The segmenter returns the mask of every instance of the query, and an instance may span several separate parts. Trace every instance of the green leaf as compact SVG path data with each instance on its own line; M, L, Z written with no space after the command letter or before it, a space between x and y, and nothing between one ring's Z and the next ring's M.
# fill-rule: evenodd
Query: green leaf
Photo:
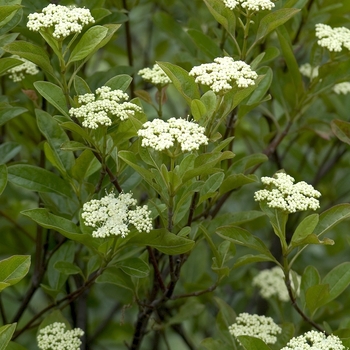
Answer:
M20 9L22 6L18 4L16 4L14 5L0 6L0 22L4 21L4 20L14 12Z
M235 322L236 318L236 314L232 308L223 300L217 297L214 297L214 299L219 308L219 312L216 319L217 325L219 330L223 336L226 342L232 346L236 346L234 340L232 336L229 332L228 327L232 325Z
M80 142L74 141L66 141L60 145L60 149L64 151L73 151L84 150L89 148L88 146ZM90 149L94 150L91 148L90 148Z
M61 127L56 120L52 118L49 114L41 110L36 110L35 112L39 129L48 141L57 159L60 163L61 167L66 171L71 169L74 163L74 156L72 152L68 152L64 151L60 148L62 144L69 141L67 134L63 131Z
M7 350L26 350L28 349L19 344L14 342L10 341L6 349Z
M80 39L74 48L71 54L69 59L68 64L81 60L85 58L95 50L101 42L107 35L108 29L102 26L96 25L87 30Z
M235 35L236 19L234 12L225 6L222 0L204 0L205 3L211 13L217 22L221 24L230 34L234 36Z
M126 274L132 277L141 278L147 277L149 274L150 270L149 265L142 260L138 258L128 258L126 259L121 261L117 263L116 267L118 267L122 269Z
M234 266L232 267L236 268L249 264L258 262L275 261L266 255L262 254L255 255L249 254L247 254L243 256L238 258L235 262Z
M41 208L33 209L25 210L20 213L28 217L39 224L40 226L58 231L64 236L72 240L83 244L89 247L96 249L100 246L101 240L94 238L88 234L82 234L78 226L69 220L51 213L47 209Z
M3 48L5 51L10 53L14 55L17 55L26 59L32 62L38 66L43 70L49 74L54 75L53 69L51 65L49 57L46 51L42 47L38 46L26 41L18 41L10 43Z
M27 109L26 108L18 107L8 107L10 108L4 107L6 108L0 108L0 126L4 125L5 123L14 118L18 116L27 111Z
M55 84L45 81L38 81L34 83L34 85L38 92L51 104L59 111L65 116L69 117L67 102L64 94L61 88Z
M8 343L9 343L16 328L17 323L12 323L14 324L8 324L1 327L0 328L0 350L4 350L8 349Z
M329 286L325 284L319 284L311 286L307 289L305 297L306 306L310 311L312 315L318 308L322 306L321 301L327 299L329 296Z
M97 283L107 283L114 284L121 287L132 291L134 290L134 286L130 276L128 275L120 269L116 267L109 267L103 271L102 275L99 276L96 280Z
M267 257L271 259L271 261L275 261L273 256L262 240L257 237L253 236L251 233L244 229L233 225L223 226L218 228L216 232L219 236L235 244L241 245L252 249L258 251Z
M333 132L337 138L341 140L341 141L350 145L350 123L342 120L336 119L331 122L331 127Z
M57 261L53 266L54 268L62 274L67 275L72 275L79 274L82 276L84 276L82 271L77 265L72 262L68 261Z
M259 24L259 25L255 41L257 42L265 37L272 31L286 22L300 11L300 9L292 8L283 8L270 13L264 17L262 19Z
M207 108L206 107L202 101L197 99L193 99L191 103L191 113L196 121L200 121L202 117L204 117L207 112Z
M254 166L265 162L268 161L268 157L264 154L259 153L255 153L255 154L250 155L233 162L229 170L229 173L243 173L250 168Z
M91 93L90 87L89 86L84 79L76 75L75 74L74 80L73 82L75 91L77 95L83 95L89 93Z
M212 197L220 186L224 178L224 173L217 173L210 176L209 177L206 181L202 187L200 191L200 196L197 205L201 204L203 201L207 199Z
M291 243L293 244L303 240L313 232L319 221L319 215L317 214L311 214L303 219L296 229L292 237Z
M77 124L73 122L65 122L61 124L60 124L62 128L69 130L75 133L80 136L86 141L91 144L94 144L94 141L87 131Z
M24 164L19 164L15 165L8 166L8 180L14 184L21 187L34 191L41 192L48 192L55 193L71 198L72 196L72 189L70 185L64 180L53 173L45 169L30 165Z
M20 60L15 58L9 57L5 57L7 58L1 58L0 61L0 75L7 74L9 69L24 63Z
M253 183L258 181L256 175L232 174L234 175L232 175L228 176L223 182L220 188L220 194L224 194L225 193L241 187L247 184Z
M342 221L349 218L350 216L350 204L339 204L323 212L319 217L319 221L315 229L314 230L314 235L315 233L318 237L322 235L331 229Z
M198 86L195 82L194 77L190 76L187 71L182 68L171 63L165 62L157 62L162 69L168 76L172 81L172 82L176 88L182 95L185 99L190 106L193 99L200 99L200 95L199 91Z
M15 142L6 142L1 145L0 146L0 164L5 164L17 155L21 149L21 145Z
M0 261L0 283L6 284L6 287L17 283L26 276L29 270L31 258L29 255L16 255L9 258ZM4 285L0 286L0 291L4 290Z
M8 175L7 174L7 169L6 165L2 164L0 166L0 196L6 187Z
M131 244L138 245L143 247L148 246L155 248L164 254L173 255L183 254L191 250L194 246L195 242L192 240L182 237L180 237L170 232L165 229L155 229L148 233L141 233L137 234L128 241L128 245Z
M271 348L264 343L261 339L249 336L241 335L243 336L238 336L237 339L238 339L245 350L271 350Z
M331 270L322 280L322 284L329 286L329 295L323 299L323 304L330 302L336 298L349 286L350 282L350 262L345 262L340 264Z
M81 183L85 181L91 175L97 171L101 168L101 164L100 163L96 158L95 156L90 150L86 149L79 156L76 160L71 172L73 177L79 181Z
M221 57L223 54L222 50L219 47L215 41L201 31L194 29L189 29L187 32L193 41L194 43L199 49L201 51L211 60L213 61L216 57Z
M204 347L208 350L219 350L217 349L224 350L232 350L232 346L225 344L221 341L210 338L206 338L200 343L201 347Z
M113 90L121 90L125 92L129 86L132 80L132 77L126 74L123 74L116 76L108 80L104 85L109 87Z

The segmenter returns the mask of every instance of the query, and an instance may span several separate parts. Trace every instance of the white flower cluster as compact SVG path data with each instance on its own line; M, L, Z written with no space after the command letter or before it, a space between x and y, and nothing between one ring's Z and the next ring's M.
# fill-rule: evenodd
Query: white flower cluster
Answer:
M327 336L323 333L318 331L314 331L312 330L300 336L292 338L282 350L343 350L347 349L342 343L339 337L332 335Z
M317 77L319 73L319 66L313 67L308 63L305 63L299 67L299 70L301 74L307 77L311 80Z
M38 347L43 350L79 350L80 348L81 342L79 338L85 334L81 329L77 328L70 330L66 330L66 326L64 323L56 322L41 329L37 335Z
M94 23L94 18L92 17L89 9L81 8L70 6L66 7L61 5L49 4L48 6L42 9L42 13L33 13L28 15L28 20L27 27L33 31L39 31L46 28L51 28L53 37L59 39L63 39L73 33L80 33L85 25L90 23Z
M270 10L274 7L275 7L275 4L270 0L223 0L225 6L231 10L235 9L239 4L242 8L244 8L251 11Z
M153 85L157 85L164 86L171 83L170 79L164 72L158 64L154 64L153 68L145 68L138 71L138 75L140 75L144 80L153 84Z
M208 138L204 135L205 129L194 122L190 122L183 119L170 118L169 120L165 121L158 119L146 122L143 126L143 129L138 130L138 134L142 139L142 147L150 147L158 151L162 151L174 146L176 140L181 146L181 151L189 151L198 150L200 146L208 144Z
M316 42L322 47L324 47L331 51L340 52L343 46L350 50L350 30L345 27L339 27L333 28L326 24L318 23L316 26L316 36L319 40Z
M134 112L140 112L143 110L138 106L129 102L120 102L129 98L128 94L123 92L122 90L112 90L109 86L104 86L97 89L94 95L90 93L78 96L78 101L82 106L75 108L71 108L69 111L70 115L79 118L84 118L82 125L87 128L96 129L99 124L108 126L112 124L112 121L110 117L116 117L123 121L136 113Z
M10 73L9 77L15 82L19 82L25 78L25 74L34 75L40 72L37 67L34 63L33 63L24 58L22 58L17 55L12 55L11 57L19 60L23 62L23 63L8 70L8 73Z
M255 85L255 80L258 76L256 72L251 70L251 67L243 61L234 61L234 59L230 57L219 57L214 59L213 63L202 64L202 65L193 67L189 73L190 76L194 76L196 83L200 83L204 85L208 85L215 93L223 93L233 88L231 84L236 83L239 88L245 88L252 85Z
M320 192L316 190L310 185L303 181L294 184L295 180L294 178L284 173L277 173L272 177L262 177L261 180L263 184L269 187L269 189L260 190L254 193L254 197L255 201L267 201L267 205L271 208L281 209L290 213L293 213L297 211L304 211L309 209L316 210L319 208L319 202L316 198L321 196Z
M275 323L271 317L261 316L255 314L253 315L246 313L240 313L236 318L236 322L229 327L229 331L233 336L237 338L238 336L245 335L254 337L258 338L262 340L267 344L272 344L276 343L277 339L276 335L281 333L282 329Z
M274 296L276 296L280 301L285 302L289 302L289 296L287 288L284 281L284 274L282 270L279 266L277 266L270 269L265 269L261 271L254 277L252 281L252 285L258 287L260 295L265 299L268 299ZM298 294L299 290L294 284L294 279L290 278L293 290ZM302 278L297 274L298 287Z
M94 199L84 204L82 216L86 225L95 228L91 236L104 238L113 235L120 235L124 237L130 232L129 225L132 224L140 232L150 232L152 228L152 221L150 217L150 212L147 206L136 206L137 202L130 193L121 193L117 198L113 192L98 200Z
M349 93L350 91L350 82L342 82L344 83L339 83L334 85L332 89L335 93L339 95L339 94L343 94L345 95Z

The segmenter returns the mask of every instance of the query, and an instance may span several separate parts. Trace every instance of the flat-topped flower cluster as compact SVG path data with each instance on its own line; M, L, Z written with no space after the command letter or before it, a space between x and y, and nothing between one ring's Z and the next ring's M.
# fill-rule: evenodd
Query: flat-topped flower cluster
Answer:
M23 62L23 63L17 66L13 67L8 70L9 76L14 82L18 82L24 79L26 74L30 75L34 75L40 72L37 67L34 63L33 63L24 58L22 58L17 55L12 55L11 57L19 60Z
M319 201L316 199L322 196L320 192L316 190L310 185L303 181L294 184L295 180L294 178L284 173L277 173L272 177L262 177L261 182L269 188L257 191L254 196L255 200L259 202L266 201L268 206L271 208L281 209L287 212L292 213L299 211L304 211L309 209L316 210L319 208Z
M158 64L156 64L151 68L144 68L138 71L138 75L140 75L143 79L144 80L153 84L154 85L158 86L156 85L164 86L170 84L171 82L170 78L167 76Z
M240 313L236 318L235 323L229 326L229 332L235 337L245 335L254 337L258 338L262 340L267 344L272 344L276 343L277 339L276 335L282 332L282 329L275 323L271 317L262 316L254 314Z
M142 139L142 147L150 147L158 151L162 151L170 148L174 146L176 142L180 144L182 152L189 151L198 150L200 146L208 144L208 138L204 133L205 129L197 124L183 119L170 118L169 120L165 121L158 119L146 122L143 126L143 129L138 130L138 134Z
M337 27L333 28L327 24L317 23L316 26L316 36L319 40L316 42L322 47L324 47L331 51L338 52L342 51L343 46L349 50L350 50L350 30L345 27Z
M30 30L35 31L51 28L53 31L52 36L57 39L62 39L74 33L80 33L84 26L95 21L91 14L89 9L74 7L76 6L65 6L50 4L42 9L42 13L33 13L28 15L28 20L27 26Z
M129 225L133 225L137 230L139 232L150 232L152 228L152 221L150 217L150 212L147 206L137 206L137 200L132 197L132 194L128 193L120 193L117 198L114 193L110 193L99 200L94 199L84 204L83 207L82 217L86 225L95 228L91 236L103 238L113 235L125 237L130 232Z
M100 125L108 126L112 124L112 118L118 118L123 121L134 115L137 112L142 112L142 108L130 102L121 102L129 98L128 94L123 92L122 90L112 90L109 86L104 86L95 90L95 94L89 93L78 96L78 103L83 105L77 108L72 108L68 111L72 117L83 118L82 126L89 128L95 129Z
M71 330L67 330L65 324L60 322L56 322L39 330L37 337L38 347L42 350L79 350L80 348L81 342L79 338L85 334L80 328L76 328Z
M230 57L219 57L214 59L214 63L208 63L193 67L189 73L189 75L195 77L195 82L198 83L209 86L215 93L224 93L232 89L234 83L240 88L247 88L248 86L255 85L255 81L258 76L256 72L252 70L249 65L242 61L234 61L234 59Z
M252 285L258 287L260 295L265 299L268 299L275 296L282 302L287 302L290 300L287 288L284 281L284 275L283 271L278 265L270 269L265 269L261 271L254 277L252 281ZM292 288L296 294L299 294L299 287L294 285L294 280L290 277ZM301 276L297 275L296 276L299 285L301 280Z
M231 10L235 9L239 4L242 8L252 11L271 10L275 5L272 1L268 0L223 0L225 6Z
M332 335L327 336L321 332L312 330L300 336L295 337L290 340L285 347L280 350L343 350L347 349L342 343L339 337Z

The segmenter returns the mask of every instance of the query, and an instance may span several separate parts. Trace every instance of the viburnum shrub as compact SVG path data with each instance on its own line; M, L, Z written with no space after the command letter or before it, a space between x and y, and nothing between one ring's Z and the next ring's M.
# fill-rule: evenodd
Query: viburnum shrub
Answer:
M350 348L349 297L350 272L349 247L350 188L349 173L350 45L350 2L327 0L222 0L58 1L0 0L0 302L0 349L19 350L90 350L121 349L274 350L305 349L344 350Z

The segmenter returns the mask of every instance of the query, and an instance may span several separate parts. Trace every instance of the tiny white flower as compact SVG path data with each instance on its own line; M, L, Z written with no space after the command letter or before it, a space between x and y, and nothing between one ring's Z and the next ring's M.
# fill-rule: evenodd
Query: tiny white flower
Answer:
M267 344L272 344L276 343L277 339L276 335L282 332L282 329L275 323L271 317L261 316L255 314L241 313L236 317L235 323L229 326L229 331L233 336L237 338L238 336L245 335L254 337L258 338L262 340Z
M164 86L170 84L171 82L170 78L167 76L158 64L154 64L153 68L145 68L138 71L138 75L140 75L144 80L153 84L153 85L157 85Z
M78 101L81 106L77 108L71 108L69 111L70 115L79 118L83 118L82 126L93 129L97 129L99 125L110 126L115 118L118 118L123 121L134 115L136 111L141 113L142 109L138 106L129 102L121 102L124 100L129 98L129 96L121 90L112 90L110 87L104 86L97 89L95 94L90 94L90 93L78 96Z
M255 81L258 76L256 72L252 70L249 65L242 61L235 61L230 57L219 57L214 59L213 63L202 64L202 65L193 67L189 73L189 75L195 77L195 82L200 84L207 85L216 93L224 93L231 89L234 83L240 88L245 88L252 85L255 85Z
M33 63L24 58L22 58L17 55L12 55L11 57L19 60L23 62L24 63L14 67L13 67L8 70L8 73L10 73L9 77L15 82L18 82L24 79L26 74L32 75L36 75L39 71L36 65Z
M317 77L319 73L319 66L313 67L308 63L305 63L299 67L299 70L301 74L307 77L311 80Z
M77 328L71 330L67 330L65 323L56 322L39 330L37 337L38 347L42 350L79 350L80 348L81 342L79 338L85 334L81 329Z
M327 336L321 332L312 330L301 335L293 338L288 342L286 346L280 350L346 350L345 346L342 343L339 337L332 335Z
M142 139L142 147L150 147L158 151L162 151L170 148L174 146L176 141L179 143L183 152L188 151L198 150L200 146L208 143L208 139L204 133L205 129L194 122L190 122L183 119L170 118L167 122L160 119L155 119L151 122L147 122L143 125L143 129L138 130L138 134Z
M242 8L252 11L271 10L276 5L270 0L223 0L225 6L230 9L232 10L236 8L239 4Z
M92 17L89 9L75 7L73 6L65 6L50 4L42 9L42 13L33 13L28 15L28 20L27 26L30 30L35 31L45 30L51 28L53 37L57 39L63 39L73 33L80 33L85 25L90 23L94 23L94 18Z
M333 28L326 24L318 23L316 26L316 36L319 40L316 42L322 47L324 47L331 51L338 52L342 51L342 46L350 50L350 30L345 27L339 27Z
M265 269L261 271L254 277L252 281L252 285L258 287L260 295L265 299L268 299L275 296L282 302L287 302L290 300L287 288L284 281L284 275L283 271L278 265L270 269ZM296 291L296 287L294 284L294 279L290 278L292 285L292 290L293 288L297 295L300 292L298 287ZM299 275L297 275L298 285L300 284L301 278Z
M137 230L139 232L150 232L152 228L152 221L150 217L150 212L147 206L136 206L137 202L130 193L122 193L116 198L114 193L110 193L99 200L94 199L84 204L83 207L82 217L86 225L95 228L91 236L104 238L113 235L120 235L124 237L130 232L129 225L133 225Z
M339 94L343 94L345 95L349 93L350 91L350 82L342 82L344 83L339 83L334 85L332 89L335 93L339 95Z
M255 201L266 201L268 206L271 208L281 209L292 214L297 211L316 210L319 208L319 201L316 199L322 196L320 192L316 190L310 185L303 181L294 184L295 180L294 178L284 173L276 173L273 178L269 177L262 177L261 182L269 188L255 192L254 197Z

